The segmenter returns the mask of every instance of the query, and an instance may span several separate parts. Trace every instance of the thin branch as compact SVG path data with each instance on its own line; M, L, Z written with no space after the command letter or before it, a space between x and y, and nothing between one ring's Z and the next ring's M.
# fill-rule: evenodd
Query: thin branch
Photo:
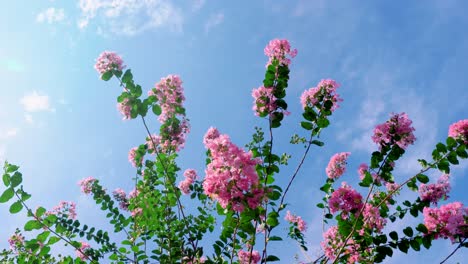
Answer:
M464 239L460 241L460 243L446 258L442 261L439 263L441 264L445 263L450 257L454 255L456 251L462 247L463 247L463 244L468 238L464 238Z

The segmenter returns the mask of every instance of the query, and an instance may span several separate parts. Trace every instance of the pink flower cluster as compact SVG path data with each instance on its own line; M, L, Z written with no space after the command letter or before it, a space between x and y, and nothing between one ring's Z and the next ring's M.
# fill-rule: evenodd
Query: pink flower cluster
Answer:
M126 67L123 65L123 61L122 59L117 53L108 51L103 51L96 60L96 63L94 67L98 72L101 75L109 71L113 70L117 70L121 71Z
M65 217L69 219L76 219L77 214L76 213L76 205L74 202L68 201L61 201L58 205L53 208L52 211L46 212L45 215L49 215L53 214L57 216Z
M341 153L337 153L332 156L330 160L326 169L326 173L329 179L336 179L338 178L345 173L346 169L347 161L347 159L351 153L349 152L343 152Z
M278 39L273 39L275 40L271 40L264 50L265 55L269 57L269 60L267 64L267 68L272 63L274 59L278 60L279 64L280 65L284 65L288 66L291 62L291 58L294 58L297 54L297 49L291 49L291 47L289 41L285 39L282 40ZM290 58L288 58L289 55Z
M205 147L210 151L211 157L211 161L207 166L205 171L206 175L203 184L205 194L218 201L223 208L227 208L229 204L233 210L238 212L242 212L246 203L252 209L257 208L261 203L264 197L264 193L263 189L259 184L259 179L254 166L262 161L252 158L252 153L246 152L232 143L228 135L220 135L216 128L210 128L204 137Z
M123 116L123 120L126 120L131 119L131 106L128 98L127 98L122 101L123 102L117 103L117 108L119 111Z
M342 211L342 216L343 220L348 218L348 213L352 211L356 211L362 207L362 197L360 193L355 190L350 186L344 182L343 182L341 187L336 190L332 193L330 198L328 202L331 213L336 213L334 212Z
M183 263L186 264L202 264L206 262L206 258L205 257L201 257L197 259L196 259L193 261L190 260L189 257L183 257Z
M381 147L385 145L390 145L397 144L401 149L406 149L408 145L413 144L416 139L413 133L416 130L411 126L412 122L405 113L395 114L393 113L388 121L384 123L377 125L374 130L374 134L371 139Z
M466 219L468 218L468 208L463 206L463 204L459 202L454 202L449 204L444 205L439 208L431 208L425 207L423 210L424 220L424 224L428 230L428 233L434 234L435 238L450 238L452 242L455 242L457 236L466 237L468 236L468 224Z
M382 230L386 223L386 219L380 216L379 208L376 207L370 204L366 204L363 211L363 215L364 227L379 232Z
M358 174L361 181L365 178L366 171L367 172L369 172L369 168L367 164L363 163L359 166L358 170ZM370 174L376 183L379 183L383 180L375 173Z
M16 230L16 231L8 240L10 247L10 249L17 253L24 245L24 236L18 231L20 230Z
M146 142L147 148L149 153L155 153L157 151L161 141L161 137L160 135L152 134L151 137L152 138L148 137L146 138ZM156 151L155 150L156 147Z
M118 188L114 190L112 194L113 194L114 199L118 202L119 202L119 207L123 210L128 210L129 201L128 200L126 196L126 194L124 190L120 188Z
M300 99L303 109L307 107L311 107L311 108L315 107L321 110L325 107L321 104L329 99L333 104L331 108L332 112L339 107L338 103L343 101L339 96L336 91L340 85L335 81L331 79L324 79L319 82L316 87L313 87L303 92Z
M187 119L183 117L181 122L172 122L171 124L161 127L161 133L163 136L161 137L160 144L161 150L165 152L172 150L178 151L184 147L185 143L185 139L187 135L190 131L190 126Z
M89 257L82 253L86 253L86 250L91 248L91 247L88 243L84 242L81 242L81 245L80 250L76 250L75 252L78 258L79 258L83 261L89 259L87 258Z
M437 183L431 184L421 184L419 188L419 193L422 201L428 201L436 205L438 201L442 199L445 200L449 197L448 194L450 192L451 188L449 180L449 175L445 174L444 174L438 179Z
M277 100L273 93L273 87L268 87L260 86L259 88L255 89L253 89L252 94L253 99L254 97L253 109L254 111L256 116L270 115L277 110L276 100Z
M287 213L285 217L285 220L291 223L296 223L299 230L299 231L304 232L306 231L307 227L306 222L299 216L293 215L289 212L291 211L287 211Z
M179 183L178 188L185 194L189 194L190 192L190 187L196 179L197 178L197 174L195 170L193 169L187 169L186 171L185 169L184 175L185 179Z
M140 159L138 163L136 159L138 147L134 147L129 151L128 158L129 162L133 165L131 166L137 167L137 165L142 163L143 161L143 155Z
M261 257L258 251L255 250L254 249L250 255L250 250L246 251L242 250L239 250L238 255L239 260L239 264L255 264L259 262L261 258Z
M81 188L81 191L86 194L90 194L92 191L92 187L93 185L96 181L96 179L92 177L88 177L84 179L83 179L78 182L78 184Z
M324 251L325 255L329 260L334 261L338 252L344 244L344 240L341 236L338 231L338 226L331 226L323 235L324 240L321 242L321 246ZM347 243L344 251L341 256L347 255L347 263L354 263L358 262L367 263L360 253L360 246L357 242L356 244L353 239L349 239Z
M468 145L468 119L464 119L466 120L461 120L449 126L449 132L448 134L450 138L451 137L457 139L462 139L466 145L467 143Z
M179 108L183 108L182 105L185 99L183 92L182 81L178 75L168 75L167 77L161 78L160 82L156 83L154 88L148 92L148 96L155 96L158 100L161 107L162 112L158 119L162 123L176 115Z

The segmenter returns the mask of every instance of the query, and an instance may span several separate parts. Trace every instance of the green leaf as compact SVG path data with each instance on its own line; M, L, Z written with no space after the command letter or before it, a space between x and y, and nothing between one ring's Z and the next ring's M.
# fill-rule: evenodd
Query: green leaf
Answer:
M153 105L152 110L155 115L159 116L162 112L161 108L158 104L154 104L156 105Z
M318 140L315 140L311 141L311 144L313 144L321 147L324 146L324 142Z
M415 240L411 240L410 243L411 248L413 248L413 250L418 251L420 250L420 244Z
M404 230L403 228L403 232L406 236L411 237L413 236L413 231L411 227L406 227Z
M398 236L397 232L393 231L389 233L390 238L391 238L396 241L397 239L398 241Z
M10 182L11 177L8 173L4 173L2 178L3 180L3 184L4 182L5 187L9 187L11 180Z
M313 124L309 122L302 121L301 123L301 127L302 127L307 130L312 130L313 128Z
M325 128L329 126L330 123L328 119L324 118L319 118L317 121L317 125L321 128Z
M30 231L35 229L39 229L42 228L42 224L39 221L35 220L30 220L25 224L24 229L26 231Z
M126 83L132 80L133 78L133 76L130 69L126 70L122 78L122 82L125 83Z
M405 253L407 253L409 248L409 242L406 240L402 240L404 241L401 241L398 245L399 250Z
M367 171L366 170L365 175L361 183L358 184L363 187L368 187L372 184L373 180L372 175Z
M107 81L111 79L113 75L112 71L109 71L105 72L103 75L102 73L101 79L105 81Z
M0 203L4 203L9 201L14 195L14 190L11 188L7 188L9 189L6 189L0 197Z
M427 176L423 174L418 174L416 177L419 182L424 183L424 184L429 182L429 180L428 176Z
M436 148L439 152L446 153L447 151L447 150L446 146L442 143L438 143L436 146Z
M8 164L7 171L5 172L10 173L17 171L19 168L20 167L12 164Z
M9 211L11 214L15 214L21 211L23 207L22 203L20 202L22 201L17 201L13 203L10 207Z
M15 172L11 178L11 187L14 188L20 184L21 184L22 180L22 174L19 172Z
M269 241L282 241L283 239L281 237L277 236L271 236L269 239Z
M423 224L422 223L420 224L416 227L416 230L422 233L427 233L428 231L427 227Z
M324 208L324 204L322 203L318 203L317 206L318 208L322 208L323 209Z
M448 137L446 140L447 146L450 148L456 146L456 144L457 144L455 139L451 137Z
M266 259L266 262L271 262L278 261L281 260L277 257L273 255L269 255Z
M36 210L35 214L37 218L38 216L38 218L42 217L42 216L46 211L46 209L42 207L38 207Z

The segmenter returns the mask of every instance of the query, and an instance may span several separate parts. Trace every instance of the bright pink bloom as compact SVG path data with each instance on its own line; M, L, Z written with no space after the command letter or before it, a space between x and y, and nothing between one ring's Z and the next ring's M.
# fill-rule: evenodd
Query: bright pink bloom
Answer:
M338 226L331 226L323 235L324 240L321 242L321 246L324 251L325 255L329 260L334 261L338 252L344 244L344 240L338 231ZM366 259L362 257L360 251L361 251L359 243L355 243L353 239L349 239L341 256L347 256L347 263L354 263L358 262L365 263L371 263L368 261L366 262ZM370 249L365 250L370 252Z
M131 216L134 217L141 215L143 211L142 208L136 208L131 212Z
M409 145L414 143L416 139L413 133L416 130L411 126L412 122L405 113L398 114L392 114L390 119L384 123L376 126L374 130L374 134L371 139L381 147L385 145L391 145L395 144L404 150Z
M450 192L451 188L449 180L449 175L445 174L444 174L438 179L437 183L431 184L421 184L419 188L419 193L422 201L428 201L436 205L438 201L442 199L445 200L449 197L448 194Z
M423 210L424 220L424 224L428 230L428 234L434 234L434 238L447 238L451 239L452 243L456 242L456 236L467 237L468 235L468 226L467 222L468 214L468 208L463 206L463 204L459 202L455 202L448 204L444 205L439 208L431 208L425 207Z
M349 157L350 153L351 152L341 152L343 153L338 153L332 156L326 169L326 173L329 179L336 179L343 175L346 170L347 158Z
M329 79L324 79L319 82L316 87L313 87L303 92L300 99L303 109L307 107L316 108L321 111L325 110L325 105L324 105L326 101L331 101L332 105L330 110L333 112L335 110L339 107L338 103L343 101L339 96L336 91L340 86L336 81Z
M88 243L84 242L81 242L81 245L80 250L77 250L75 251L78 258L80 258L82 260L87 260L89 257L85 255L86 253L86 250L91 248L91 247ZM83 254L84 252L85 254Z
M161 141L161 136L154 134L152 134L150 139L150 137L147 137L146 139L146 143L148 150L149 153L155 153L155 146L157 151Z
M364 227L379 232L382 230L386 223L386 219L382 218L380 215L379 208L376 207L370 204L366 204L363 211Z
M273 39L275 40L271 40L264 50L265 55L269 57L269 62L268 60L267 66L271 64L275 58L277 61L278 59L279 65L284 65L288 66L291 62L290 58L294 58L297 54L297 49L292 49L291 51L291 47L289 41L285 39L283 40L277 39Z
M78 184L81 188L81 191L86 194L90 194L92 191L93 184L96 182L96 179L92 177L88 177L84 179L83 179L78 182Z
M253 109L255 113L255 115L259 116L270 115L274 112L275 112L277 108L276 102L277 98L274 96L272 87L268 87L260 86L259 88L255 89L253 89L252 94L253 99L254 97Z
M299 231L304 232L305 232L307 228L307 224L306 223L300 216L293 215L289 212L291 211L287 211L287 213L285 217L285 220L291 223L296 223L299 230Z
M385 185L386 188L388 192L394 192L400 188L400 185L396 183L390 183L388 181Z
M184 173L185 179L179 183L178 188L185 194L189 194L190 192L190 187L193 183L197 177L196 171L193 169L187 169Z
M119 207L123 210L128 210L128 206L129 204L126 194L124 190L120 188L118 188L113 191L113 196L116 201L119 202Z
M131 119L131 107L128 97L121 102L122 103L117 103L117 108L119 111L123 116L123 120L130 119Z
M264 192L259 183L258 177L255 166L261 162L259 159L254 159L251 152L246 152L231 142L229 135L219 135L216 129L210 128L204 138L205 146L210 152L211 156L211 161L207 166L205 171L206 175L203 184L204 192L213 199L217 200L223 208L227 208L229 204L235 212L242 212L246 203L250 208L254 209L260 205L264 197Z
M357 211L358 209L362 208L362 197L360 193L359 193L344 182L343 182L341 187L333 192L328 202L329 204L330 211L333 213L340 211L342 211L342 216L343 220L348 218L348 213L353 211Z
M137 162L136 158L137 154L138 147L134 147L129 151L128 158L129 162L135 167L137 167L137 165L141 165L141 164L143 160L143 156L139 158L141 159Z
M457 139L462 139L466 145L467 143L468 145L468 119L464 119L466 120L461 120L449 126L449 132L448 134L450 138L451 137Z
M245 251L243 250L239 250L238 255L239 260L239 264L255 264L259 262L261 258L261 257L258 251L254 250L253 249L252 254L250 254L250 250Z
M117 70L121 71L122 69L126 67L123 65L123 61L122 59L117 53L108 51L103 51L96 60L96 63L94 67L98 72L101 75L109 71L113 70Z
M141 192L137 189L132 189L134 190L130 191L128 198L128 199L132 199L137 197L140 193Z
M183 115L179 112L179 109L183 109L183 103L185 100L184 93L182 85L182 81L178 75L168 75L167 77L161 78L160 82L156 83L154 88L148 92L148 96L155 96L160 104L162 112L158 119L162 123L176 115Z

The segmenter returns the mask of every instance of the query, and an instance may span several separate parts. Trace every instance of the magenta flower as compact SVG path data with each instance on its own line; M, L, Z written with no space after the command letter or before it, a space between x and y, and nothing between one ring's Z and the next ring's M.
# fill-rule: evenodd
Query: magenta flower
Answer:
M300 99L303 110L307 107L316 108L321 111L325 109L324 102L329 101L332 103L331 110L332 112L339 107L338 103L343 101L337 93L336 91L340 86L336 81L329 79L324 79L319 82L316 87L313 87L303 92Z
M362 197L360 193L359 193L344 182L343 182L341 187L336 190L332 193L330 198L328 202L331 213L335 213L341 210L342 214L342 219L347 219L349 212L356 211L362 207Z
M253 108L255 115L259 116L263 116L270 115L277 110L276 100L277 100L273 93L273 89L272 87L268 87L260 86L259 88L255 89L253 89L252 94L253 99L254 97Z
M436 205L438 201L442 199L445 200L449 197L448 194L450 192L451 188L449 180L449 175L445 174L444 174L438 179L437 183L431 184L421 184L419 188L419 193L422 201L428 201Z
M293 215L289 212L291 211L287 211L287 213L285 217L285 220L291 223L296 223L299 230L299 231L304 232L305 232L307 228L307 224L306 223L300 216Z
M329 179L336 179L343 175L346 170L347 158L349 157L350 153L351 152L341 152L343 153L338 153L332 156L326 169L326 173Z
M448 132L449 137L456 138L454 139L459 139L463 140L465 144L468 144L468 119L464 119L466 120L461 120L451 125L450 124L449 130L449 134Z
M197 178L197 174L195 170L193 169L187 169L184 173L184 175L185 179L179 183L178 188L185 194L189 194L190 192L190 187L196 179Z
M53 208L52 211L46 212L45 216L46 215L48 215L53 214L60 217L64 217L70 219L76 219L77 214L76 213L76 205L74 202L68 201L61 201L58 205Z
M126 67L123 65L123 61L122 59L117 53L108 51L103 51L96 60L96 63L94 67L98 72L101 75L109 71L113 70L117 70L121 71Z
M283 40L277 39L273 39L275 40L271 40L264 50L265 55L269 57L269 60L267 64L267 67L272 63L274 59L278 60L279 65L283 65L288 66L291 62L291 58L294 58L297 54L297 49L291 49L291 47L289 41L285 39Z
M261 257L258 251L255 250L254 249L250 255L250 250L245 251L243 250L239 250L238 255L239 260L239 264L255 264L259 262L261 258Z
M96 181L96 179L92 177L88 177L84 179L83 179L78 182L78 184L81 188L81 191L86 194L90 194L92 191L92 187L93 185Z
M382 146L389 145L390 146L394 144L398 145L401 149L406 149L408 145L413 144L416 139L413 133L416 130L411 126L412 122L404 112L399 114L392 114L390 119L384 123L377 125L374 130L374 135L372 136L372 140L379 145L380 149Z
M137 165L141 164L143 160L143 156L139 158L141 159L138 162L136 159L138 147L134 147L129 151L128 158L129 162L133 165L131 166L137 167Z
M455 202L448 204L444 205L439 208L431 208L425 207L423 210L424 220L424 224L428 230L428 234L433 234L435 238L447 238L451 239L452 243L456 242L456 236L467 237L468 235L468 225L466 221L468 214L468 208L463 206L463 204L459 202Z
M376 207L370 204L366 204L363 211L363 215L364 227L368 228L369 229L377 231L375 232L379 232L382 230L386 223L386 219L382 218L380 215L379 208Z
M123 116L123 120L126 120L131 119L131 106L128 98L125 98L121 103L117 103L117 108L119 111Z
M182 115L177 110L183 108L183 102L185 101L184 92L182 85L182 81L178 75L168 75L167 77L161 78L160 82L156 83L154 88L148 92L148 96L155 96L160 104L162 112L158 119L162 123L176 115Z
M24 247L24 241L25 239L18 229L15 232L8 240L10 247L10 249L16 253L18 253L20 249Z
M128 210L128 204L129 206L128 200L126 196L126 194L124 190L120 188L118 188L114 190L112 194L113 194L114 199L118 202L119 202L119 207L123 210Z
M150 139L150 137L147 137L146 139L146 143L148 150L149 153L155 153L159 146L161 141L161 136L154 134L152 134ZM155 149L156 146L156 151Z

